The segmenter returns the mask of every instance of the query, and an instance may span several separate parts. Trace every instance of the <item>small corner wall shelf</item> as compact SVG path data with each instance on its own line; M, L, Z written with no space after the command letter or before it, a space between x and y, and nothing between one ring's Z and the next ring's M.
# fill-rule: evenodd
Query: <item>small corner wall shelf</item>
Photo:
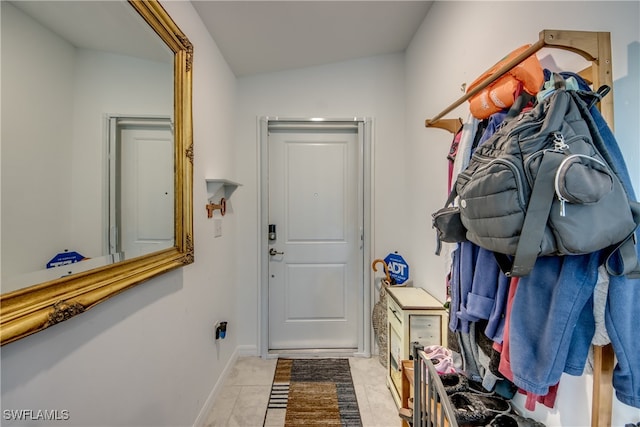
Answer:
M224 179L206 179L207 188L207 192L209 195L209 199L211 199L219 192L220 188L224 188L224 197L228 199L231 195L236 189L238 187L242 185L236 182L230 180Z
M209 203L205 206L207 210L208 218L212 217L215 210L219 209L222 216L224 216L226 212L226 202L240 184L231 180L223 179L215 179L206 179L208 198ZM211 201L218 197L219 197L219 203L214 203ZM218 193L224 193L221 195Z

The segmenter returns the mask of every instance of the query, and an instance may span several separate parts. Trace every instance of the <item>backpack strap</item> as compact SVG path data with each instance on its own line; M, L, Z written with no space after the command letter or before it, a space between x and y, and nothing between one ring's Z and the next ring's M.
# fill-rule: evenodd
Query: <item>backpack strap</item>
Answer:
M455 186L455 182L452 187L451 191L444 205L443 209L445 209L450 205L452 205L454 201L457 196L457 192ZM439 256L441 252L442 246L442 242L440 238L440 236L437 232L436 237L436 246L435 255ZM434 221L432 228L436 225ZM434 214L433 213L432 218Z
M604 265L609 275L614 276L620 276L624 275L631 279L636 279L640 278L640 263L636 249L636 240L635 233L640 223L640 203L636 202L630 202L631 209L636 226L636 229L624 240L616 246L613 249L607 256Z
M508 277L516 277L529 275L541 250L541 244L555 192L554 185L554 179L555 171L565 156L560 151L546 150L544 154L535 180L515 254L512 263L505 254L495 254L496 260L504 274Z

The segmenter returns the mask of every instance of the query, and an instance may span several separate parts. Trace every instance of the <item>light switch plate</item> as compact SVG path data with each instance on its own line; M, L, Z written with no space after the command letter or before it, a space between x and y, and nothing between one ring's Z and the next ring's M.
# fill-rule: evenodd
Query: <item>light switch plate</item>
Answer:
M221 237L222 235L222 219L217 218L215 219L214 220L214 237Z

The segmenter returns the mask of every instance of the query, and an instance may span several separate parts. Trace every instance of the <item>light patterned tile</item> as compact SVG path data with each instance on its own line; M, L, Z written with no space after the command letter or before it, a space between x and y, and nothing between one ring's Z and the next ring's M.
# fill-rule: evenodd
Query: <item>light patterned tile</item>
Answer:
M259 427L263 425L269 398L271 385L266 386L242 386L240 394L236 400L234 408L229 420L229 427L236 425L242 427Z
M207 420L206 427L262 427L263 425L277 359L264 359L257 357L241 357L236 363ZM394 401L386 384L386 369L381 365L377 356L370 358L350 358L350 367L362 420L364 427L399 427L401 424ZM266 420L265 427L281 427L284 423L285 410L280 413L274 413Z
M354 381L354 386L362 423L363 427L367 427L374 426L375 420L372 414L371 406L366 393L365 386L361 384L356 384Z
M277 361L277 359L264 359L257 357L239 357L227 379L225 384L238 385L271 385Z
M351 372L354 383L362 384L377 383L381 381L385 382L386 373L386 369L382 366L377 357L373 357L371 358L350 358L350 364Z
M372 417L373 423L369 426L376 427L397 427L401 425L401 421L398 415L398 410L389 390L384 380L379 383L363 385L365 395L369 405L369 413L366 417Z
M286 413L286 409L277 409L273 408L269 410L265 419L264 427L283 427L285 423Z
M241 391L241 386L225 386L217 397L212 409L206 420L205 425L207 427L223 427L227 426L230 417L232 413L237 399Z

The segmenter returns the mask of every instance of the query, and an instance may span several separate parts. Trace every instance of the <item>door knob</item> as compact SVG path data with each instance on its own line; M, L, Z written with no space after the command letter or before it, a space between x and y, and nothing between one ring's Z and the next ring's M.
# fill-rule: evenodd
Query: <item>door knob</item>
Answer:
M275 249L276 248L271 248L269 251L269 253L271 256L280 255L284 254L284 252L280 252Z

